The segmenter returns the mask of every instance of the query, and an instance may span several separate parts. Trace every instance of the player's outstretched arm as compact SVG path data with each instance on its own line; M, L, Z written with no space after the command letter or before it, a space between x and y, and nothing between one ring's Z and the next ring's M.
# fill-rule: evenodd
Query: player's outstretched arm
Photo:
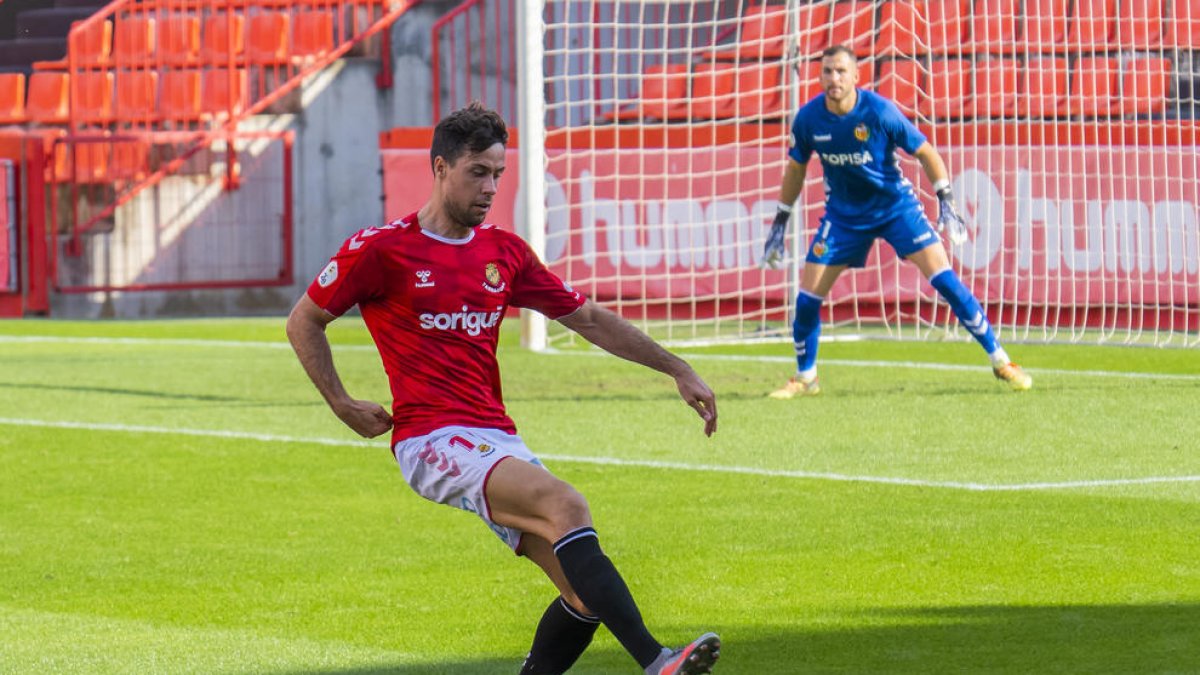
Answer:
M289 315L286 326L288 338L304 369L333 412L349 427L363 437L372 438L387 432L392 426L391 417L383 407L372 401L355 400L348 395L337 373L325 329L334 318L315 303L305 294L298 301Z
M717 411L714 393L686 362L665 349L651 338L615 313L588 300L580 309L557 320L597 346L615 355L672 376L684 401L695 410L705 422L705 434L710 437L717 429Z

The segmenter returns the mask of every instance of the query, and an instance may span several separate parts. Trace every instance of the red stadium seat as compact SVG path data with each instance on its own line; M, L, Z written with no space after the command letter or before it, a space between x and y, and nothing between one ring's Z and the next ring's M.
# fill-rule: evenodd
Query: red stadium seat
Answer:
M1105 57L1086 57L1077 59L1071 79L1068 107L1071 114L1092 117L1100 116L1106 117L1113 113L1114 97L1117 91L1119 61L1115 58Z
M1065 116L1067 112L1066 101L1068 89L1068 68L1066 59L1061 57L1034 57L1029 59L1021 76L1024 84L1018 97L1018 115L1026 117L1041 118L1053 118Z
M1120 113L1124 115L1159 115L1165 112L1171 68L1171 63L1168 59L1159 57L1145 57L1126 61L1121 79Z
M798 24L795 29L799 51L801 57L816 57L828 45L830 36L830 6L824 3L800 5L798 16Z
M737 88L736 95L729 99L733 104L728 116L744 119L782 118L789 113L784 107L783 92L781 81L781 67L779 63L764 64L743 66L738 70L736 84Z
M163 72L161 81L160 112L164 120L184 122L200 119L201 115L201 73L197 70L186 70L170 69Z
M894 102L907 117L914 117L919 109L928 104L925 90L923 73L918 63L910 59L898 59L894 61L885 61L880 70L876 88L876 92Z
M1157 49L1161 46L1163 31L1163 0L1123 0L1121 11L1118 15L1114 38L1118 49L1123 51L1134 50L1148 50Z
M261 12L250 17L246 50L246 57L253 63L284 63L289 55L289 29L290 19L289 15L281 12Z
M29 79L26 107L26 113L30 121L46 124L62 124L68 120L69 110L69 75L64 72L34 72Z
M1116 0L1089 0L1076 2L1073 15L1071 19L1067 42L1070 49L1080 51L1103 51L1108 49L1111 40L1115 46L1114 27L1114 20L1116 16Z
M1027 0L1025 13L1026 17L1023 38L1024 49L1029 53L1060 53L1066 50L1068 30L1068 0Z
M24 123L26 121L25 100L26 79L24 73L0 73L0 124L7 125Z
M969 116L979 118L995 118L1012 117L1018 113L1018 73L1022 71L1022 67L1015 58L991 58L976 62L973 92L965 111Z
M333 15L332 11L304 10L296 13L294 17L292 52L295 57L316 57L334 50L334 28Z
M973 52L983 54L1014 54L1018 49L1019 27L1018 19L1021 0L976 0L971 27L971 37L970 48Z
M799 91L799 100L801 106L822 92L819 79L822 65L820 60L815 60L802 63L797 74ZM860 87L863 83L860 80Z
M147 62L153 58L156 48L156 22L154 18L144 17L126 17L117 21L114 30L112 57L115 64Z
M930 27L925 15L925 3L911 0L887 0L880 5L879 21L874 50L876 56L897 55L914 56L930 52L928 39Z
M202 61L211 64L226 64L236 60L242 55L245 45L244 19L242 15L223 12L211 14L204 19L202 26L201 51L200 57Z
M1166 34L1169 44L1178 45L1180 49L1200 50L1200 0L1170 0L1171 14L1166 24Z
M959 119L966 116L966 105L971 97L971 79L972 73L970 61L961 59L933 60L928 80L930 96L923 99L921 110L923 114L939 119Z
M149 164L150 146L149 142L141 139L132 139L128 140L113 140L106 149L110 151L110 156L107 169L107 178L112 181L121 180L131 181L142 180L149 172Z
M646 68L642 75L639 100L633 104L618 109L604 116L611 121L656 120L667 119L668 110L686 100L689 68L687 64L657 64Z
M72 114L76 120L86 123L105 124L113 120L114 108L113 104L114 74L110 71L90 71L78 73L73 79L72 88L74 99L74 108Z
M952 0L936 1L927 4L930 44L930 52L941 55L963 53L966 44L970 37L971 25L969 18L971 14L970 0Z
M698 63L691 74L691 88L690 103L684 103L681 108L676 108L669 112L669 119L679 119L687 117L691 119L715 119L730 116L730 112L724 105L733 95L735 87L735 70L733 64L719 63Z
M158 73L154 71L138 71L123 71L118 74L116 80L116 91L117 95L116 116L118 121L134 124L146 125L158 117Z
M760 4L747 8L739 22L739 37L735 48L715 51L709 57L716 60L754 60L777 59L784 54L787 13L786 7L782 6Z
M871 55L875 29L874 21L875 8L873 3L851 0L847 2L840 2L834 5L831 22L830 46L842 45L850 48L859 57Z
M200 50L200 21L198 17L184 14L175 14L162 17L158 25L157 54L168 65L187 65L197 63Z
M235 69L232 79L228 70L221 68L216 68L203 71L201 87L201 116L221 118L226 117L231 113L235 115L245 109L248 101L248 75L246 69Z

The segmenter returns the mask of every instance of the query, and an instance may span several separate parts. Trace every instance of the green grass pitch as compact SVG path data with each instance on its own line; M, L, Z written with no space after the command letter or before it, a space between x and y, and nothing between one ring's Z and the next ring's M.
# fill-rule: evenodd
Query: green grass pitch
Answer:
M521 351L508 331L501 351L507 403L528 445L589 498L604 547L626 577L653 632L671 645L715 629L725 641L717 673L1200 673L1200 358L1195 350L1011 344L1009 350L1036 378L1033 391L1013 394L992 379L976 347L963 343L835 342L822 347L822 397L780 403L763 397L791 371L788 344L684 350L719 395L720 429L711 440L665 376L583 349L542 356ZM382 442L359 441L327 411L283 340L281 319L96 323L44 321L0 322L0 673L286 673L515 674L552 588L530 563L512 556L472 515L425 502L408 490ZM386 379L361 323L347 318L331 328L338 364L352 394L387 401ZM603 629L572 673L599 674L640 672Z

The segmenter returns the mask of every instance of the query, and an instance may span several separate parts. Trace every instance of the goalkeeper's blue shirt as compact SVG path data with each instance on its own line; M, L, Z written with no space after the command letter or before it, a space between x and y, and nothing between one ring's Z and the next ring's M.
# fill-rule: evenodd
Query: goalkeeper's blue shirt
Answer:
M891 101L870 91L858 89L854 109L842 117L827 110L824 93L819 95L800 108L793 123L788 156L802 165L808 162L813 152L817 153L823 166L826 198L826 216L840 225L853 229L865 229L890 219L901 209L919 203L912 186L899 169L896 149L900 148L911 154L926 142L926 137L907 119Z

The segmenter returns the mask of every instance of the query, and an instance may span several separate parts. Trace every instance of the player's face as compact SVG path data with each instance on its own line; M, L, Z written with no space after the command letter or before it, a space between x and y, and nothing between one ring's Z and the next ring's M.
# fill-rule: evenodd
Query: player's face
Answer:
M453 165L443 163L444 174L440 174L445 211L450 218L466 227L476 227L484 221L497 191L499 180L505 169L505 147L497 143L481 153L461 155Z
M820 83L827 99L835 103L845 102L854 92L858 77L857 65L852 58L842 52L823 58L820 79Z

